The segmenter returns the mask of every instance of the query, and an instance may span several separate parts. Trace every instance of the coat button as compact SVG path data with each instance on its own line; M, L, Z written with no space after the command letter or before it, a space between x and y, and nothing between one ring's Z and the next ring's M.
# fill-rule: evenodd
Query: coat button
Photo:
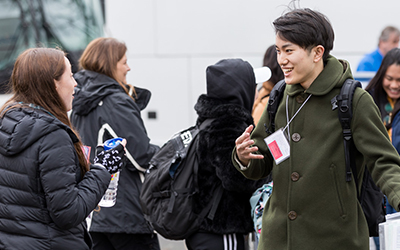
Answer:
M291 175L291 180L294 182L298 181L300 177L300 174L296 172L293 172Z
M295 143L296 142L300 141L301 137L299 133L293 133L292 135L292 139Z
M297 95L296 98L296 102L300 104L302 104L304 101L305 100L303 96L301 95Z
M290 211L288 214L289 219L291 220L295 220L297 217L297 213L294 211Z

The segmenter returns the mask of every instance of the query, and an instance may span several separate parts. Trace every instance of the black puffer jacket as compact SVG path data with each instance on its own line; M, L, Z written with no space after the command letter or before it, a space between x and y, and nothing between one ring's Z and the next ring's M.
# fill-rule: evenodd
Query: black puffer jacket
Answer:
M265 180L254 181L245 178L240 172L236 170L231 161L231 154L234 147L236 138L242 134L246 127L253 123L251 112L255 91L255 83L253 70L249 64L239 59L230 59L209 67L207 71L207 95L201 95L194 107L198 114L198 124L209 118L214 118L213 122L199 133L199 186L200 192L196 207L200 210L212 199L212 189L217 185L223 185L224 191L213 221L205 218L201 226L201 231L223 234L232 233L247 233L254 230L253 222L251 216L249 199L254 191L263 184Z
M126 149L128 161L121 171L118 186L116 204L109 208L102 207L94 212L90 232L97 232L120 233L137 234L152 233L152 230L144 218L139 201L139 196L142 183L137 168L146 169L152 156L158 151L159 147L150 143L140 112L146 107L150 99L150 92L144 89L136 88L137 97L134 101L115 80L105 75L91 71L83 70L74 75L78 85L75 91L71 121L78 130L84 144L91 147L91 161L93 159L96 146L106 140L115 136L126 138L127 142Z
M90 249L91 243L87 233L85 219L96 206L106 189L110 180L110 174L101 166L92 165L82 180L78 159L73 144L77 139L69 127L63 124L57 119L43 111L26 107L28 108L14 108L7 112L0 120L0 249Z

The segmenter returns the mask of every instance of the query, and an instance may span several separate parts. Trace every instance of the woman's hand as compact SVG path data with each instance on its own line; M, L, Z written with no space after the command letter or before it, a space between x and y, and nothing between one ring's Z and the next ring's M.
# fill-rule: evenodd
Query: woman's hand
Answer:
M96 156L94 159L94 163L98 163L102 165L108 170L110 174L113 174L120 170L125 164L126 162L125 148L126 144L126 139L123 139L121 143L115 147L111 149L104 151L104 149L103 145L98 145L96 148Z

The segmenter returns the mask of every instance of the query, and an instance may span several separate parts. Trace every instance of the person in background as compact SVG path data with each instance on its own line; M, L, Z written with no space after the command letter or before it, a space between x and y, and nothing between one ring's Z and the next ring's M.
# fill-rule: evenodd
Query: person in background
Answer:
M147 169L151 157L159 150L158 146L151 144L141 117L141 110L145 108L150 100L151 94L148 90L132 86L127 83L126 76L130 69L126 57L127 48L125 44L114 38L98 38L89 43L79 61L82 69L74 75L78 84L71 114L71 121L81 135L84 143L92 148L104 141L113 137L122 137L127 139L128 143L126 147L127 162L120 172L116 202L113 207L100 207L93 212L91 225L89 230L94 242L94 250L105 249L109 250L136 249L156 250L160 248L157 235L153 233L151 226L147 223L142 212L139 199L142 182L143 172ZM93 159L92 153L89 159Z
M400 48L394 48L387 53L383 59L381 65L376 74L371 80L366 88L366 89L372 96L379 109L381 116L381 118L388 132L391 141L393 142L394 135L392 132L392 127L394 118L400 109L400 100L399 102L400 94ZM386 201L386 211L388 215L397 211L396 210ZM380 250L379 237L374 237L376 249ZM400 131L400 124L396 124L394 130ZM400 145L396 144L397 151L400 151ZM400 137L400 132L395 136Z
M396 100L395 104L391 113L392 120L391 133L392 143L400 154L400 103L400 60L400 49L397 48L390 51L390 55L391 59L387 59L390 65L386 71L388 75L385 75L386 86L385 88L390 95L392 99ZM393 63L389 62L393 61Z
M65 250L70 249L85 250L92 249L92 242L87 232L85 219L96 206L107 188L111 178L108 169L114 165L89 164L84 154L78 133L72 128L67 113L71 108L76 83L72 75L70 63L62 50L47 48L33 48L25 51L16 60L10 81L13 95L0 109L0 222L0 249L34 249L49 250L54 249ZM124 154L122 144L118 149L118 154Z
M391 139L392 132L391 134L392 123L394 116L399 111L400 107L400 100L399 102L400 94L400 48L394 48L387 53L383 60L381 65L376 74L371 80L366 89L372 96L381 113L381 118L388 131Z
M378 44L378 48L374 51L370 53L365 55L361 60L357 68L357 71L369 71L376 72L379 68L383 58L386 54L390 50L399 46L400 35L400 31L395 27L391 26L388 26L383 29L379 38Z
M282 70L277 61L277 57L275 45L271 45L265 53L263 61L263 66L268 67L271 71L271 78L267 81L263 82L262 86L258 92L258 94L253 106L252 114L255 124L257 124L265 108L268 104L269 96L270 92L274 86L278 81L283 79L284 77Z
M265 111L255 129L250 125L236 141L236 147L232 153L232 161L237 169L248 178L253 179L265 178L272 170L274 183L273 191L264 208L260 241L258 249L285 249L364 250L369 249L369 232L367 222L357 196L360 186L356 187L354 178L346 179L345 152L342 127L339 121L337 110L332 110L332 98L338 95L346 79L353 78L349 63L330 55L334 42L334 31L327 17L321 13L307 8L294 8L285 13L274 21L278 62L284 72L286 87L276 113L274 134L268 126L271 122L268 115ZM400 200L400 157L392 145L372 97L363 88L356 88L353 96L351 130L356 151L355 166L360 171L357 176L362 176L366 164L375 183L389 199L390 204L399 210Z
M208 250L218 250L222 249L245 250L245 236L254 230L251 215L249 199L256 188L262 185L263 180L259 181L248 180L235 169L230 159L230 155L233 148L235 140L247 126L247 124L253 124L251 113L254 100L256 87L254 71L249 63L240 59L224 59L208 67L206 71L207 87L207 94L200 95L194 109L198 113L197 126L209 119L213 119L211 123L199 132L199 148L198 152L199 158L199 171L198 175L199 193L195 207L199 210L194 213L199 213L212 199L213 189L222 185L223 193L213 220L205 218L202 223L199 231L193 234L184 241L189 250L203 249Z

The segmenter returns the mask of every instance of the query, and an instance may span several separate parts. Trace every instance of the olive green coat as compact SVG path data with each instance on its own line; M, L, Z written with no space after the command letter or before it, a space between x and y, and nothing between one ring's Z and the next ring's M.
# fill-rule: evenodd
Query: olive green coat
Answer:
M260 150L256 153L264 155L264 160L252 160L247 170L241 172L249 179L258 179L267 176L273 168L274 189L264 211L259 249L284 250L331 250L369 250L369 241L367 224L361 207L357 200L357 194L354 181L345 182L345 161L342 130L338 117L338 110L332 110L331 99L338 94L345 79L352 77L348 63L330 56L324 69L308 89L304 90L299 84L287 86L276 116L276 129L286 126L286 99L288 95L288 111L290 119L308 96L312 96L289 125L290 130L290 157L276 166L263 139L268 136L264 124L270 124L265 110L251 137ZM353 101L353 115L351 127L356 148L359 152L356 158L356 164L359 171L359 180L362 175L363 158L367 164L375 182L387 196L393 207L398 208L400 201L400 158L390 141L381 120L379 112L370 95L360 88L356 89ZM236 168L240 169L237 163L233 160Z

